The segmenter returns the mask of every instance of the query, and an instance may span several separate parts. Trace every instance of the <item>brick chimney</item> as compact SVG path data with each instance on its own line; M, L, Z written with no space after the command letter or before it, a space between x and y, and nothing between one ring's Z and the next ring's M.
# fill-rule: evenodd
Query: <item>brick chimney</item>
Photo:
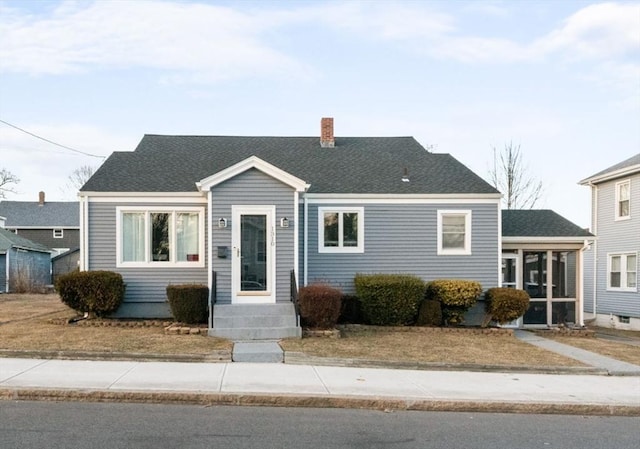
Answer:
M39 194L39 206L43 206L45 202L45 193L44 191L40 191Z
M321 147L326 148L332 148L335 146L334 131L334 119L329 117L325 117L321 119L321 134L320 141Z

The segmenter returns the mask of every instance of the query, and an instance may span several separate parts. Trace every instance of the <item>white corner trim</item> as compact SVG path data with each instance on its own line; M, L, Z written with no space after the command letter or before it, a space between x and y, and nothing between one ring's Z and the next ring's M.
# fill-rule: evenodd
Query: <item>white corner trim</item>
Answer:
M215 174L196 182L196 185L200 191L205 191L250 169L254 168L293 188L299 192L306 191L311 185L287 172L255 156L252 156L244 160Z

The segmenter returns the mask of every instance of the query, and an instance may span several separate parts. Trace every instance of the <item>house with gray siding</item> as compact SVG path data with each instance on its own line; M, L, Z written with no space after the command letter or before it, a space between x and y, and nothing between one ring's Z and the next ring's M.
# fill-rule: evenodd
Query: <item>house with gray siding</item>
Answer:
M638 287L638 260L640 256L640 153L580 181L580 184L589 187L591 191L591 230L597 237L590 251L585 253L585 316L601 326L640 330L640 291Z
M38 201L0 201L0 216L5 218L0 226L17 234L27 239L48 247L54 256L79 247L79 209L78 202L51 202L45 200L45 192L39 192Z
M353 294L356 273L409 273L428 280L447 278L476 280L486 289L501 285L502 250L500 192L450 155L429 152L412 137L335 137L332 118L323 118L319 137L261 137L145 135L134 152L114 152L80 190L81 270L111 270L121 273L127 285L125 301L115 316L140 317L170 317L165 291L168 284L198 283L210 286L212 303L209 334L236 339L277 338L300 335L299 322L291 298L297 287L319 282L331 284L346 294ZM467 324L480 323L483 313L482 303L467 314ZM575 249L574 240L566 249Z
M32 241L0 227L0 293L42 291L51 283L50 266L51 255L47 247Z

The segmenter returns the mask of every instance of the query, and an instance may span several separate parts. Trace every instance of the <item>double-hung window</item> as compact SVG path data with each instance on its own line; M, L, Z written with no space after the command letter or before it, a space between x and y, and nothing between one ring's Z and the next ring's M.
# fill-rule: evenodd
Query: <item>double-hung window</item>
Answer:
M360 253L364 252L364 209L361 207L318 207L318 233L319 253L341 252L346 253Z
M470 210L438 210L437 217L437 255L471 255L471 219L472 215Z
M138 208L120 207L117 211L117 258L118 266L184 265L191 266L204 266L204 212L202 208L191 208L187 207L173 210L142 210Z
M637 254L631 253L627 254L610 254L608 262L608 281L607 286L609 290L637 291Z
M616 183L615 188L615 195L616 199L615 210L615 220L624 220L630 218L630 180L627 180Z

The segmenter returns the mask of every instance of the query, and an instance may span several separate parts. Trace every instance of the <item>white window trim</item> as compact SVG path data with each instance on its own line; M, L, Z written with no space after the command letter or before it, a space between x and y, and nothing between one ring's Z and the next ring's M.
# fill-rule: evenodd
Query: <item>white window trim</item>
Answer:
M472 210L437 210L437 255L471 255L471 244L472 222ZM442 220L445 215L464 215L465 219L465 238L464 249L447 249L443 248L443 242L442 235L443 229Z
M62 239L64 236L64 229L60 228L54 228L52 232L54 240L55 239ZM59 235L57 235L57 232L59 232Z
M628 220L631 218L631 179L626 179L615 184L615 212L614 210L615 217L615 221L619 221ZM629 197L629 211L628 215L624 216L619 215L620 210L619 205L620 207L620 188L624 185L628 185Z
M364 207L318 207L318 253L364 253ZM324 247L324 213L358 213L358 242L356 247L346 247L342 246L332 247ZM343 236L342 231L343 227L342 220L339 220L339 240L341 245Z
M630 252L628 253L608 253L607 256L607 291L636 292L638 291L637 287L638 283L638 253ZM628 256L636 256L636 287L626 287L627 283L627 275L626 264ZM613 257L620 257L620 283L621 287L611 287L611 261Z
M205 266L205 228L204 224L205 216L205 207L157 207L149 208L134 206L120 206L116 208L116 267L121 268L159 268L164 267L173 268L182 267L189 268ZM145 214L145 261L127 262L122 261L123 252L122 249L122 217L123 213L131 213L134 212ZM175 224L176 218L176 214L181 212L190 213L198 213L198 218L199 228L198 233L199 237L198 248L200 257L198 261L175 261L176 253L176 228ZM169 240L170 248L172 248L169 261L151 261L149 257L150 255L150 239L149 222L151 213L166 213L171 214L171 220Z

